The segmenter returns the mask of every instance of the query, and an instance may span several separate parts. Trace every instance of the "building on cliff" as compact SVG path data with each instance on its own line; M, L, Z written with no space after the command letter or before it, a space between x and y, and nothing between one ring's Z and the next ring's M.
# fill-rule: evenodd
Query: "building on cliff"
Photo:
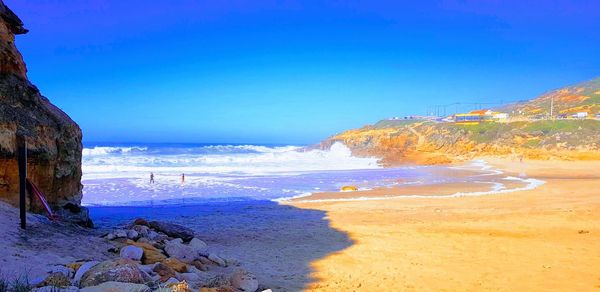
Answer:
M507 113L494 112L494 111L486 109L478 110L472 111L468 113L458 114L454 115L454 122L460 124L477 124L483 122L492 122L507 121L509 116Z
M27 33L22 21L0 0L0 199L14 205L18 204L19 191L16 138L18 134L26 137L28 145L28 177L46 194L49 205L63 218L85 226L92 226L86 209L80 206L82 195L81 175L82 133L77 124L65 113L50 102L27 78L27 69L22 57L15 45L15 35ZM31 198L28 203L31 212L42 212L41 205Z

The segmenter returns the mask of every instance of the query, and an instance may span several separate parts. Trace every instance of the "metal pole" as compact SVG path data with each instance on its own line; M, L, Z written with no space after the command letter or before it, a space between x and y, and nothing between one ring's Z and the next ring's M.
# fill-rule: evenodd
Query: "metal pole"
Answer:
M19 191L20 197L19 201L20 211L20 226L22 229L26 229L26 189L27 167L27 145L25 137L21 135L17 136L18 156L19 183Z

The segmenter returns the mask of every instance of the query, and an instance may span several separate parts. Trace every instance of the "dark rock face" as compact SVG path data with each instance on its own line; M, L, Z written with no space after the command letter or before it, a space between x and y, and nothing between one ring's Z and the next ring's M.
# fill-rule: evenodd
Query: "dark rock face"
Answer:
M0 198L16 206L19 192L17 158L16 135L25 135L28 145L28 177L46 196L48 202L54 211L66 219L85 226L92 226L86 209L80 206L82 194L81 175L82 133L77 124L39 92L37 88L27 80L25 64L14 43L14 35L28 32L19 18L0 0ZM29 205L32 212L42 212L41 205L37 199L31 199Z
M180 238L184 241L189 241L193 239L195 235L194 231L190 229L183 226L171 223L165 222L156 221L152 221L148 223L150 227L171 237Z

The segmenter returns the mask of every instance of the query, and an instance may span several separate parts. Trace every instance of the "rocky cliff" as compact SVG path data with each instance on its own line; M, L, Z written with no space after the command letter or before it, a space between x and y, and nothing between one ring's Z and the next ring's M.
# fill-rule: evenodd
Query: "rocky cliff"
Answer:
M80 207L82 193L81 174L82 133L78 125L40 93L36 87L28 81L26 74L27 70L22 57L14 43L15 35L27 33L21 20L0 0L0 198L14 205L18 204L18 194L19 190L17 158L16 135L22 135L26 137L28 145L28 176L46 195L46 199L53 209L64 218L86 226L92 225L85 208ZM42 212L40 203L37 199L29 198L30 211Z
M600 112L600 77L588 81L547 92L529 101L507 105L500 109L506 112L522 112L522 119L508 123L491 122L474 125L460 125L452 123L441 123L419 120L386 120L358 129L349 130L329 138L320 144L321 148L327 148L335 142L342 142L350 148L355 155L381 157L382 164L439 164L471 159L480 156L510 156L537 159L586 160L600 159L600 119L575 120L559 119L533 120L526 117L548 115L552 102L555 118L560 114L569 114L581 111L589 112L589 118Z
M502 156L523 157L531 159L590 160L600 159L600 120L544 120L540 121L503 123L488 123L477 125L458 125L450 123L440 123L417 121L396 124L384 123L347 131L329 138L320 144L322 148L327 148L335 142L341 142L348 146L355 155L381 157L381 163L385 165L402 164L441 164L467 160L482 156Z

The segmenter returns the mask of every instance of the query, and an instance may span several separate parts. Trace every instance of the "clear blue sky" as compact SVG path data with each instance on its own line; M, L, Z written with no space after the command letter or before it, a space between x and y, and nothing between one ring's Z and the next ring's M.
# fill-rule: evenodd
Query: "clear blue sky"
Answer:
M17 37L17 44L27 62L30 78L50 100L62 108L82 127L85 141L140 142L206 142L311 144L337 132L370 123L386 117L425 113L427 105L463 101L507 101L531 98L547 90L600 76L600 3L595 1L414 1L405 4L400 1L195 1L189 0L156 1L90 0L4 0L25 22L31 33Z

